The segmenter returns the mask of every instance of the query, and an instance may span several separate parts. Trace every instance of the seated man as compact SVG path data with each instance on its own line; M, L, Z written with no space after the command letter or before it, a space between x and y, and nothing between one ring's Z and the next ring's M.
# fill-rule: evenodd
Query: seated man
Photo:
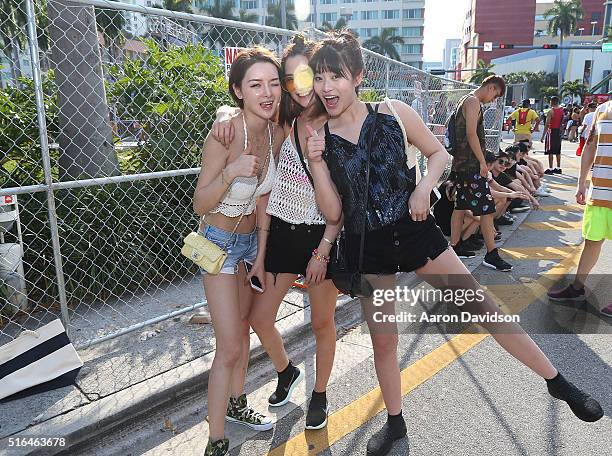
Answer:
M496 228L500 225L511 225L514 220L510 215L506 213L511 201L516 199L521 200L529 200L529 195L523 192L510 189L500 184L494 177L493 170L495 169L499 178L499 171L506 166L506 158L500 158L489 152L485 155L485 160L489 169L489 176L488 181L495 205L496 211L494 216Z
M493 163L491 169L492 176L496 183L503 187L506 187L511 190L520 193L527 198L520 198L530 202L534 209L539 208L539 203L522 184L519 179L513 179L507 174L504 172L510 163L508 158L508 154L500 150ZM514 212L518 212L530 209L526 205L524 210L522 207L518 205L519 209Z
M547 196L549 195L542 190L540 190L540 178L534 167L524 160L523 155L518 145L513 145L508 147L505 151L509 159L509 166L505 171L511 178L518 179L525 188L534 196Z

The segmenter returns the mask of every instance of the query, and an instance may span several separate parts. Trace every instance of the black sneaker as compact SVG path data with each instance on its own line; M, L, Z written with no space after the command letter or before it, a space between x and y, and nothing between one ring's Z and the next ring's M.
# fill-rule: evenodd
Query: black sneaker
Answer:
M304 379L304 373L300 371L300 369L294 366L291 361L290 361L286 369L282 372L278 373L278 382L276 390L269 398L268 402L270 406L276 407L284 405L290 401L291 395L296 386Z
M603 415L603 410L600 404L594 399L567 380L559 373L553 380L546 380L549 393L555 398L566 401L573 413L580 419L587 422L594 422L600 419Z
M499 256L498 249L496 248L484 256L483 265L499 271L507 272L512 270L512 265L505 261Z
M503 215L496 219L497 223L497 225L502 226L509 226L513 224L514 222L514 220L505 216L506 215Z
M562 169L560 168L555 168L553 171L554 174L562 174Z
M472 258L476 256L475 252L467 249L464 245L462 241L459 241L453 248L456 254L459 258Z
M585 292L584 288L580 289L575 289L571 283L569 285L560 290L552 291L552 290L547 293L549 300L554 301L574 300L575 301L585 301Z
M499 231L497 231L494 238L494 241L500 241L502 237L502 233Z
M544 171L544 174L549 175L550 175L554 174L554 170L550 168Z
M327 425L329 408L325 393L317 393L313 391L307 412L305 428L311 430L316 430L324 428Z
M529 205L521 204L509 210L512 213L519 213L528 211L531 207Z
M400 423L393 425L388 420L380 430L370 437L367 444L367 456L383 456L389 453L393 446L394 441L398 440L406 436L407 432L406 426L403 418L399 417L402 421Z

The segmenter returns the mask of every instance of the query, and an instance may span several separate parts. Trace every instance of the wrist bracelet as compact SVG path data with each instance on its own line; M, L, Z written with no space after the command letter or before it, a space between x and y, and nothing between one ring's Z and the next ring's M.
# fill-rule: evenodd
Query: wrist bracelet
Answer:
M328 243L333 246L334 244L334 242L330 240L325 237L323 237L323 240L327 242Z
M319 253L317 248L312 252L312 256L319 261L325 263L329 263L330 259L330 256L326 256Z

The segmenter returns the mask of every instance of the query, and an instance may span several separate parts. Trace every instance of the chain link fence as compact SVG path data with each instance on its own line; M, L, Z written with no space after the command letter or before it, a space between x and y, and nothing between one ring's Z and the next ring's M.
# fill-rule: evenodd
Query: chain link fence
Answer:
M0 18L0 153L0 344L8 342L26 328L32 329L60 316L77 346L84 348L202 307L201 282L197 268L180 254L183 237L197 226L197 219L192 209L192 195L199 170L200 148L214 118L217 106L231 102L227 89L224 49L260 44L280 53L293 32L259 25L102 0L40 1L26 0L3 5ZM443 139L445 120L462 96L474 87L434 76L365 50L367 73L361 96L371 102L387 96L403 100L417 110L438 138ZM488 146L495 151L499 144L503 105L488 106L485 116ZM311 37L320 38L320 31L309 31Z

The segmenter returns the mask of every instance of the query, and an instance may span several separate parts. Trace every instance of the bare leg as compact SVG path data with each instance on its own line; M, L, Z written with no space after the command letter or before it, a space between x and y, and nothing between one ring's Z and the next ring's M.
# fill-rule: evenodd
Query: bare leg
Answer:
M264 348L268 354L277 372L281 372L287 367L289 360L285 350L282 338L275 325L277 313L281 303L287 292L296 279L298 274L278 274L275 282L273 274L266 272L266 289L264 293L257 293L254 304L251 309L249 316L249 322L258 336Z
M530 337L517 323L488 323L482 325L506 351L543 378L552 379L557 375L557 371L550 361ZM476 290L482 288L455 254L449 249L433 260L428 262L425 266L415 271L433 286L440 287L445 276L452 275L456 284L462 288ZM485 292L485 298L483 302L474 302L465 305L461 308L474 314L504 314Z
M336 330L334 318L338 292L331 280L325 280L317 285L310 285L308 289L311 308L311 321L312 327L316 340L316 378L314 391L319 392L325 392L332 371L335 353L336 341Z
M585 245L581 254L574 284L574 288L582 289L587 278L592 269L598 261L603 243L603 241L595 241L585 240Z
M246 270L241 262L238 270L237 279L240 307L240 325L236 328L236 332L239 333L242 343L242 352L240 361L236 366L232 374L231 387L230 392L232 397L237 398L244 393L246 377L250 355L250 336L249 332L250 328L248 317L255 294L246 280Z
M211 367L208 384L208 406L210 429L210 437L212 441L224 438L225 417L233 379L233 373L242 360L242 352L244 348L243 336L241 331L236 331L242 324L238 286L238 279L236 275L221 274L217 275L205 275L203 279L216 340L216 347L214 359Z
M455 246L459 242L461 234L464 219L466 210L459 210L455 209L452 214L451 219L451 245Z
M372 298L361 298L362 309L369 329L374 351L374 358L376 373L386 407L390 416L401 413L401 380L397 352L398 338L397 325L393 323L374 321L374 312L380 312L384 315L395 315L395 302L386 302L381 306L374 306ZM397 283L394 275L366 275L374 289L393 289Z
M496 248L494 239L496 231L493 222L493 214L486 215L480 215L480 224L481 230L486 247L488 252L490 252Z

